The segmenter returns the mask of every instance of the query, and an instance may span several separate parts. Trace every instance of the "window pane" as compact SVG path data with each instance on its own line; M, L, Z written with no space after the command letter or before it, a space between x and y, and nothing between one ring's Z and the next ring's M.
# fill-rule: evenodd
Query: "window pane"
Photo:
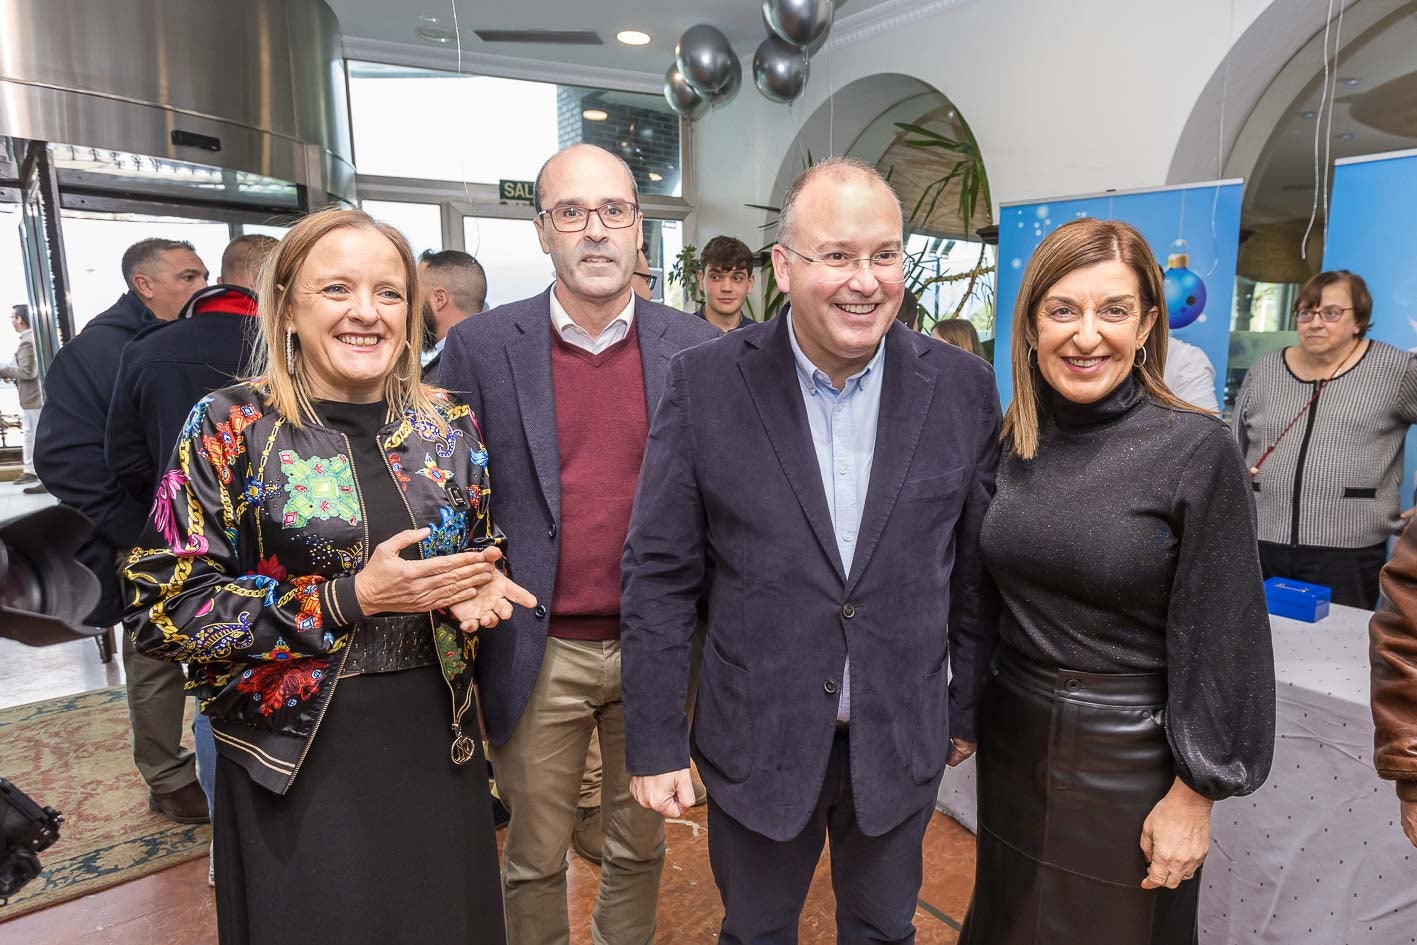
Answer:
M931 330L936 321L949 318L955 312L973 324L983 341L993 337L994 272L995 248L977 242L911 234L907 240L906 254L918 259L907 286L918 286L935 279L939 280L923 287L917 299L926 312L921 321L922 330ZM968 277L975 272L973 281Z
M401 231L409 243L416 257L426 250L440 251L444 248L442 244L441 210L438 204L390 202L367 200L362 202L362 209L375 219L392 225Z
M0 203L0 316L6 320L0 331L0 363L13 363L18 344L18 334L10 331L9 319L14 305L30 304L20 235L20 213L18 204ZM20 415L18 391L14 383L0 381L0 414L12 421ZM19 440L11 434L7 442L13 444ZM31 306L32 323L34 310Z
M189 241L210 272L210 283L219 277L221 256L230 238L228 224L180 218L147 217L134 214L122 219L64 210L61 216L75 330L81 330L93 317L109 308L127 289L121 270L121 257L126 248L141 240L155 237Z
M657 284L653 292L653 299L683 310L693 310L696 306L680 284L669 285L666 276L673 266L683 248L683 225L680 221L646 220L642 223L650 268L650 272L658 276Z
M534 296L544 291L555 280L554 270L549 256L543 254L532 221L492 218L464 217L465 250L478 259L485 272L488 286L487 304L489 308Z
M351 103L356 162L359 174L496 184L500 179L533 180L544 161L560 148L579 142L596 143L623 157L631 167L641 193L680 196L679 120L660 95L604 90L367 63L351 62L349 66ZM408 148L407 137L390 130L409 127L439 130L439 146Z

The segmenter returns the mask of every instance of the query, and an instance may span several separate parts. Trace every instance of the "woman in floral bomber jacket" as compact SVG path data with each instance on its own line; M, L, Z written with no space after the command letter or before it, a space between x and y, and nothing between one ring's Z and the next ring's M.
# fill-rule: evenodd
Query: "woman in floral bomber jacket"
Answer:
M504 940L495 842L473 693L477 632L536 602L506 576L503 538L491 519L487 453L468 407L419 383L417 264L399 232L356 211L328 210L307 217L286 235L268 263L261 289L263 377L206 396L193 410L160 486L146 533L121 568L134 644L149 656L188 663L201 710L211 718L219 754L214 820L218 921L221 943L430 941L500 943Z

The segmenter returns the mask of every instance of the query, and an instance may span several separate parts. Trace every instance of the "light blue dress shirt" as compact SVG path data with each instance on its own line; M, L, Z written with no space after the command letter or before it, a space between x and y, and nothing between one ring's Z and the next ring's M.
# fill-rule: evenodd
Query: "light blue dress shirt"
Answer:
M834 387L829 377L809 360L797 343L790 310L787 316L791 347L839 554L846 573L850 573L869 484L877 432L885 351L884 340L866 367L847 378L841 390ZM850 670L848 657L843 672L837 718L841 724L850 721Z

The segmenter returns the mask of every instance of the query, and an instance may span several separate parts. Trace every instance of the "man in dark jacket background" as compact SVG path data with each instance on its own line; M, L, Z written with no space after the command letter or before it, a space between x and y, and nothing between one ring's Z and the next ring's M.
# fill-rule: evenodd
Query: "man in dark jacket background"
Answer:
M251 355L258 329L257 284L262 264L279 241L269 235L247 234L230 241L223 254L218 284L197 291L173 322L156 321L133 339L121 354L106 432L106 463L130 495L145 508L151 507L158 481L169 466L180 432L197 400L250 374ZM210 809L214 796L216 753L207 718L198 714L194 728L198 775Z
M122 348L139 332L160 320L174 320L193 293L206 285L208 272L190 243L156 238L137 242L124 252L121 265L128 291L109 309L91 320L71 342L60 348L45 378L45 399L36 436L35 465L39 477L55 497L85 514L94 523L95 535L77 556L100 579L101 601L85 622L100 628L116 624L122 611L116 575L116 554L133 546L141 532L149 509L124 488L106 462L103 440ZM179 822L206 822L206 800L197 784L192 754L181 748L184 674L181 667L136 654L125 636L122 647L136 763L150 789L149 807Z
M190 411L199 398L250 374L250 360L258 328L256 288L261 265L278 241L269 235L250 234L236 237L223 252L219 282L196 293L173 322L155 322L130 342L121 358L107 422L106 462L128 492L147 509L152 501L157 482L169 464L174 445Z

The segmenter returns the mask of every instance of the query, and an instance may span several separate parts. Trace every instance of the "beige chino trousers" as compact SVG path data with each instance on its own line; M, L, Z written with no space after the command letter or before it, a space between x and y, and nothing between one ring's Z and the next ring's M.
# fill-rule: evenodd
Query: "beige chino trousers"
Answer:
M590 927L594 945L648 945L654 938L659 883L665 848L662 816L640 807L631 797L625 765L625 733L620 681L620 643L567 640L549 637L540 672L527 706L508 742L491 750L500 795L511 813L503 853L503 877L509 945L567 945L569 937L567 906L566 861L593 729L598 731L602 760L601 803L604 843L600 882Z

